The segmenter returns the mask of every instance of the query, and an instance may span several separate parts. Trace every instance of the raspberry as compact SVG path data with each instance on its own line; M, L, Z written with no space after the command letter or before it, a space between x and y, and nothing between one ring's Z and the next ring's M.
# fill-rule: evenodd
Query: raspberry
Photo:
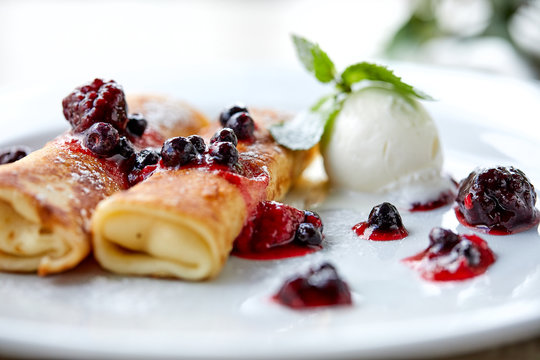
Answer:
M99 122L111 124L115 128L121 133L125 133L126 125L128 120L127 113L127 106L124 93L121 87L113 80L106 82L100 79L96 79L90 83L75 89L71 94L64 98L62 102L64 115L66 119L71 125L74 132L82 132L90 127L94 124Z

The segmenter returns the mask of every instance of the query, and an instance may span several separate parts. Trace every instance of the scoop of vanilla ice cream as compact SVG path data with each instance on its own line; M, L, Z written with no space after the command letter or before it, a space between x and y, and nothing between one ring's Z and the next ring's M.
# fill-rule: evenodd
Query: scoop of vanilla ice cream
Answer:
M418 101L403 96L390 89L371 86L359 90L350 95L345 101L342 109L336 118L332 127L321 145L325 168L332 186L355 191L368 192L383 190L417 174L440 174L442 166L442 153L436 127L426 110Z

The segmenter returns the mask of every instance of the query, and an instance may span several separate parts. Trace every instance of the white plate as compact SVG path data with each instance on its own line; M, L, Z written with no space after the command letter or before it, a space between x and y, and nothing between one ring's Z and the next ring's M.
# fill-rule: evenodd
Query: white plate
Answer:
M484 236L499 258L485 275L468 281L447 283L425 282L399 260L424 248L430 227L443 225L464 232L470 231L457 225L450 207L426 213L401 213L411 235L401 242L370 242L355 238L349 229L355 222L366 219L368 208L340 209L322 211L328 242L323 251L302 258L260 262L231 258L216 281L200 283L116 276L103 271L90 259L70 273L43 278L32 275L0 274L0 347L5 354L63 357L110 357L141 358L156 357L230 359L297 358L358 358L430 356L463 352L529 337L540 332L540 239L537 227L521 234L502 237ZM445 156L445 169L459 180L477 165L510 164L520 168L540 187L540 141L538 118L540 111L540 87L536 84L478 74L404 65L397 65L397 74L441 100L426 104L440 130ZM202 74L177 74L172 80L169 71L156 78L117 79L127 89L167 92L186 98L215 116L220 107L236 99L243 99L246 103L295 110L308 106L324 90L298 68L293 70L239 66ZM286 276L327 259L335 264L354 292L355 305L350 308L291 311L268 300ZM63 129L59 104L58 90L34 93L17 102L23 94L0 89L0 117L10 130L0 138L2 144L25 143L37 146ZM22 106L27 102L44 106Z

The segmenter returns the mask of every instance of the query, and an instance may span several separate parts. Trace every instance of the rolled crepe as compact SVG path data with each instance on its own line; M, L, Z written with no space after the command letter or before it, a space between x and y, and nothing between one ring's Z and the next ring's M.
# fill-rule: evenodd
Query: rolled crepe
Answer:
M94 255L103 267L115 273L179 278L189 280L202 280L215 277L223 267L235 240L250 215L261 200L277 200L284 196L293 182L305 167L312 155L312 151L290 151L275 143L265 128L270 123L284 120L283 116L269 111L252 111L252 116L257 124L256 139L252 144L241 142L237 146L240 153L239 163L242 169L239 174L227 171L217 171L209 167L186 167L174 170L159 171L127 191L118 193L100 203L92 220Z
M42 149L35 151L17 162L0 166L0 271L36 272L40 275L62 272L75 266L86 257L90 250L90 220L98 202L118 191L126 189L128 185L124 174L120 172L114 162L100 159L80 147L69 130L45 145ZM142 112L148 121L148 126L144 134L134 144L137 148L159 146L168 137L186 135L208 124L205 117L184 103L162 97L142 95L127 98L131 112Z

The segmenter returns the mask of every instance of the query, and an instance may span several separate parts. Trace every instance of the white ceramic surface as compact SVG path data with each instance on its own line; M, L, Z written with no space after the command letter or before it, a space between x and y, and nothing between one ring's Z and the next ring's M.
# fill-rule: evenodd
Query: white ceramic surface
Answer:
M152 357L229 359L302 358L365 358L429 356L458 353L521 339L540 333L540 235L537 227L524 233L503 237L483 236L499 258L485 275L464 282L434 283L424 281L399 260L426 247L428 231L434 226L444 226L463 232L471 231L458 225L450 207L424 213L401 213L410 234L404 241L373 242L357 239L349 229L354 223L366 218L371 206L383 200L385 196L361 196L346 200L332 198L319 209L325 223L327 242L324 250L301 258L262 262L231 258L220 276L215 281L200 283L116 276L103 271L90 259L74 271L41 279L34 275L0 274L0 350L4 354L62 357L101 357L144 358ZM440 101L425 104L438 125L445 155L444 169L458 180L477 166L512 165L522 169L540 188L540 85L479 74L397 64L396 72ZM155 79L117 79L127 89L158 91L185 97L214 116L222 105L237 99L252 104L297 110L307 106L324 90L299 69L252 68L239 66L231 69L215 69L213 74L182 74ZM1 144L27 143L36 147L64 129L57 95L68 93L68 89L43 89L31 94L0 88L0 121L9 131L0 134ZM268 300L286 276L324 260L332 261L354 292L354 307L292 312ZM209 88L200 82L208 77L216 85Z

